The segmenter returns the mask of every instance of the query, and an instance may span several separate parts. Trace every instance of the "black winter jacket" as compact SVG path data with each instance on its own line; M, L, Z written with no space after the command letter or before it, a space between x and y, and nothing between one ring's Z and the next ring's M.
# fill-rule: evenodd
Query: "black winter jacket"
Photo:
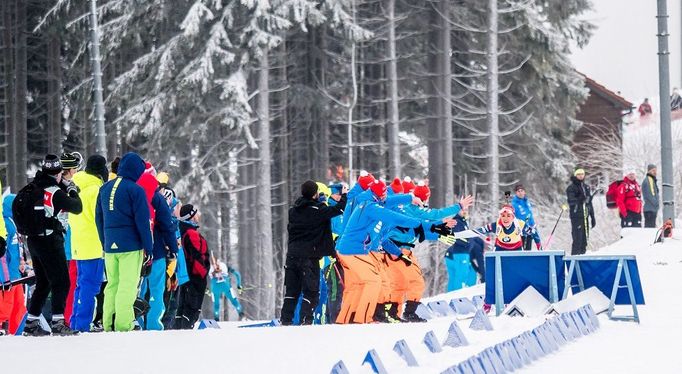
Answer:
M289 210L288 231L288 249L287 256L307 258L321 258L325 256L335 256L334 242L332 236L331 223L331 219L342 214L346 204L346 194L343 194L337 204L332 207L314 200L303 197L298 198L294 204Z
M594 222L594 212L592 204L592 198L589 186L582 181L578 180L575 176L573 176L569 185L566 190L567 200L569 207L570 218L574 218L585 219L588 215ZM586 207L587 212L584 211Z

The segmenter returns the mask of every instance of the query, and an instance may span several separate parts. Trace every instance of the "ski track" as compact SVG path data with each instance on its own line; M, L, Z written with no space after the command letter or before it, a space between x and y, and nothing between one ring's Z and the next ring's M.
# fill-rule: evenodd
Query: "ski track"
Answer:
M388 373L438 373L486 348L542 324L546 317L528 318L495 317L490 315L494 331L475 331L468 329L470 320L457 321L471 345L457 348L444 347L441 353L431 354L422 342L425 333L432 329L442 344L454 317L437 318L422 324L336 325L266 328L237 328L242 322L223 322L219 330L112 333L88 334L75 337L52 337L42 338L0 337L0 357L3 373L23 371L30 366L30 373L179 373L210 372L225 373L328 373L337 361L343 360L350 373L370 373L369 365L361 366L368 349L376 349ZM561 347L558 351L542 358L519 371L523 373L682 373L682 360L677 343L682 335L682 301L679 290L682 283L682 235L661 244L650 245L655 229L624 231L625 238L593 254L636 254L647 305L639 307L641 323L609 321L605 314L599 315L601 328L591 335L582 337ZM400 339L406 339L420 366L411 369L393 351L393 345ZM426 301L483 294L483 285L433 297ZM618 307L617 312L630 313L629 307Z

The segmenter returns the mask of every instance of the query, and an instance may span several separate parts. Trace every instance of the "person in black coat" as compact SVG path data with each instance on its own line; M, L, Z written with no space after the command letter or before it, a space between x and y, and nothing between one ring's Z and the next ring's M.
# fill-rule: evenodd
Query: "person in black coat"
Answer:
M592 195L590 191L590 187L584 183L585 173L584 169L576 169L572 178L571 176L571 184L567 187L566 192L572 229L572 248L571 255L585 254L590 229L594 228L596 224L592 202ZM587 222L589 216L591 222Z
M313 312L319 300L320 259L325 256L335 256L334 242L331 227L331 219L342 214L346 204L346 187L342 189L341 193L329 196L338 203L331 207L319 201L319 196L317 183L308 180L301 187L301 195L289 210L288 231L288 247L285 268L285 295L281 313L281 324L286 325L292 324L295 310L300 295L303 294L300 312L301 324L312 324L313 318Z

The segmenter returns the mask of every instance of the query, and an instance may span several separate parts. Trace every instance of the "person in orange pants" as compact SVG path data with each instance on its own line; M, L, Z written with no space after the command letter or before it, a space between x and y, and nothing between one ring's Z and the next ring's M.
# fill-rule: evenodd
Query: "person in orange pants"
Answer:
M394 261L389 264L392 285L390 305L387 307L389 318L400 319L410 322L422 322L426 321L416 314L416 310L420 303L421 298L425 289L425 282L419 265L415 256L412 251L417 238L408 231L395 229L390 236L390 240L402 250L401 261ZM448 222L447 227L452 227L455 221L450 218L458 214L462 209L466 209L473 203L473 199L470 195L461 199L457 204L441 209L431 209L427 207L418 207L410 205L398 207L396 211L418 219ZM413 194L427 204L430 197L430 189L425 183L420 182L414 187ZM402 192L398 182L394 181L393 193L399 194ZM405 309L403 314L401 312L403 302L405 302ZM432 240L439 237L426 238Z
M344 255L338 254L339 261L344 270L344 288L341 309L336 320L337 324L358 323L368 323L373 321L377 300L381 292L381 278L377 270L377 266L374 258L370 255Z
M23 285L15 285L6 290L0 291L0 323L7 321L8 323L8 328L7 332L12 335L15 335L27 312L27 310L24 304L24 292Z
M387 188L384 181L374 181L369 185L369 189L359 194L356 198L354 209L336 246L338 253L339 260L344 269L344 290L341 308L336 323L366 323L372 321L380 296L385 298L386 286L382 295L382 285L381 264L371 252L379 251L383 233L397 226L423 231L422 221L386 209L383 205L390 205L386 202ZM409 204L414 201L411 195L405 195L393 200L389 204Z
M12 216L12 204L16 195L10 194L3 198L1 213L4 217L0 219L0 237L4 240L6 251L4 251L0 248L0 263L0 327L4 322L8 322L8 333L15 335L27 311L25 304L23 284L9 286L9 282L16 280L21 278L24 265L21 254L21 248L15 225ZM0 336L4 332L0 329Z

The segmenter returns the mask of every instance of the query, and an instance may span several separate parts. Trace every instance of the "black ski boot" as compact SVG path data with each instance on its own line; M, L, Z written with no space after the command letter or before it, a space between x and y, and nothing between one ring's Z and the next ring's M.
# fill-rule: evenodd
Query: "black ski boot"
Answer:
M380 303L376 305L376 309L373 317L373 321L376 323L388 323L392 322L388 319L386 312L385 305L384 303Z
M393 302L391 303L387 303L386 305L386 309L387 315L389 319L392 323L402 323L407 322L407 321L398 316L398 303Z
M427 322L427 320L422 318L416 314L416 309L421 303L417 301L407 301L403 315L403 319L409 322Z
M64 319L59 319L51 322L52 335L63 336L75 336L80 334L80 332L76 330L72 330L71 328L66 325Z
M34 320L27 320L23 332L23 336L48 336L52 334L41 327L39 318Z

